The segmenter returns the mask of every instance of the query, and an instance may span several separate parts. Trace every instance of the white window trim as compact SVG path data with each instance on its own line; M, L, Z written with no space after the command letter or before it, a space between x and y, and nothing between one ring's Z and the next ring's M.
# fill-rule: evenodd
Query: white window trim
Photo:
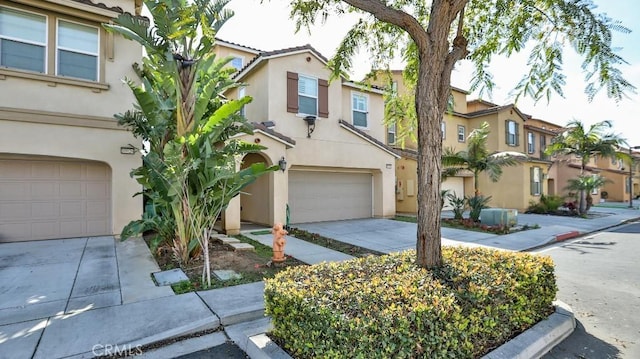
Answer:
M44 70L43 74L48 74L48 62L49 46L48 42L49 36L49 16L44 14L33 11L21 9L3 5L0 5L0 8L5 8L17 12L22 12L27 13L38 16L44 18L45 22L45 43L40 43L28 40L21 39L8 36L4 36L0 35L0 38L23 43L28 44L40 46L44 46L44 64L43 68ZM22 69L6 67L10 70L22 71L39 74L41 72L36 72Z
M442 139L445 140L446 136L446 123L447 122L443 121L442 120L441 125Z
M238 88L238 92L237 99L239 100L244 97L246 96L246 86L239 86ZM238 113L242 116L246 118L246 105L243 105Z
M534 196L538 196L541 195L542 191L542 171L540 167L534 167L534 171L532 182L537 185L536 186L537 193L533 193ZM535 181L536 173L537 173L538 180L537 182Z
M351 122L355 127L368 130L370 128L369 107L370 102L369 99L369 95L365 93L355 91L351 91L350 101L351 103ZM366 107L366 111L356 110L353 103L354 96L359 96L364 98ZM360 126L355 124L355 120L353 115L354 111L365 113L366 122L366 126Z
M458 142L465 142L466 140L466 129L464 125L457 125L457 138ZM462 134L462 138L460 137ZM462 129L462 133L461 131Z
M100 75L101 57L100 59L101 41L101 31L99 27L80 22L70 20L63 18L57 18L56 25L55 52L55 76L68 77L66 76L59 75L59 66L58 49L68 51L80 54L88 55L96 57L96 78L95 80L79 78L77 79L88 81L97 82L101 81ZM58 47L59 33L60 23L61 21L80 25L96 29L97 31L97 53L92 53L84 51L80 51L75 49L70 49L63 47ZM69 76L71 78L77 78L73 77Z
M512 120L508 120L507 124L508 128L507 130L509 138L507 138L507 144L510 146L516 146L517 141L516 137L517 135L516 126L516 122ZM513 123L513 132L511 132L511 126ZM510 141L511 137L512 135L513 137L513 141Z
M535 138L533 132L528 132L527 135L527 145L528 153L532 154L533 153L535 152Z
M389 134L393 133L394 141L392 142L386 141L389 143L387 144L392 145L396 143L397 141L397 124L394 122L388 126L387 127L387 139L388 141L388 138Z
M245 65L245 57L241 55L233 53L229 53L231 54L229 55L232 59L229 63L230 66L234 68L236 67L230 64L232 64L234 58L239 58L242 62L242 63L240 68L236 68L237 71L241 70Z
M319 116L319 79L313 76L298 74L298 83L301 78L313 79L316 83L316 90L317 94L315 97L310 95L304 94L301 95L299 88L299 84L297 89L298 97L298 112L297 116L300 117L311 116L315 116L317 120ZM311 98L315 98L316 104L316 113L314 114L300 112L300 106L299 97L301 96Z

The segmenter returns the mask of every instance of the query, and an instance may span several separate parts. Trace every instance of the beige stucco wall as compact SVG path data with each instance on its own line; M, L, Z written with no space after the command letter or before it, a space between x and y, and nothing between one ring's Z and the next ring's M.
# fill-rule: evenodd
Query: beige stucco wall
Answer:
M286 210L288 187L287 171L283 172L279 170L264 175L259 181L263 182L256 187L245 188L245 192L252 193L255 198L249 199L242 195L237 196L231 200L227 208L222 215L223 220L222 227L228 234L238 234L241 227L241 218L248 220L254 220L258 223L269 225L279 222L286 223ZM286 155L286 147L283 143L257 132L255 135L246 135L241 137L242 140L252 143L257 143L265 147L258 155L265 160L267 165L277 164L280 159ZM258 193L264 190L264 183L268 183L268 193ZM253 156L249 158L246 164L253 162L259 158ZM242 159L238 159L238 168L242 167Z
M119 234L124 226L130 221L139 218L142 212L142 197L131 197L142 188L129 175L131 169L141 166L141 159L139 155L120 155L120 147L137 143L129 132L124 131L82 127L32 123L0 119L0 153L62 157L97 161L105 163L110 166L112 177L112 192L111 196L112 204L112 226L114 234Z
M120 147L130 144L141 147L129 132L119 128L113 115L133 108L134 99L128 86L121 81L125 78L137 79L131 64L141 61L142 51L140 46L121 37L108 34L100 29L100 77L97 82L79 80L55 76L49 59L49 70L47 74L38 74L4 68L0 72L0 153L50 156L99 161L111 166L112 180L112 225L114 234L118 234L129 221L139 218L142 212L142 198L132 196L142 189L129 174L132 169L141 165L140 155L120 155ZM86 23L100 27L100 21L106 21L117 13L89 5L74 2L52 1L39 4L48 9L29 9L50 16L49 23L58 18ZM134 2L129 0L105 1L106 6L118 6L129 12L134 12ZM49 33L50 42L53 35ZM74 8L63 6L67 4Z
M310 138L307 137L307 124L300 115L286 112L286 71L293 71L300 74L328 80L329 73L324 64L314 55L308 52L273 58L262 64L240 80L248 84L246 94L255 98L246 108L246 116L251 121L274 121L276 125L274 130L293 139L296 143L294 147L287 148L285 144L260 134L244 137L251 142L260 137L261 145L268 147L261 153L275 164L280 158L285 157L288 169L284 173L280 171L273 173L273 195L271 223L286 221L286 205L288 201L288 172L293 167L300 170L355 172L371 173L373 177L374 193L374 217L390 217L395 215L395 157L339 125L338 119L350 120L344 118L344 93L350 93L351 88L343 86L339 80L331 82L328 90L329 118L317 118L315 129ZM383 103L381 94L369 93L370 112L379 112L379 115L372 115L377 121L370 121L371 126L367 133L383 141L386 134L382 121ZM240 205L238 199L234 199L225 213L225 228L228 233L238 232L240 223ZM350 105L346 111L350 112Z

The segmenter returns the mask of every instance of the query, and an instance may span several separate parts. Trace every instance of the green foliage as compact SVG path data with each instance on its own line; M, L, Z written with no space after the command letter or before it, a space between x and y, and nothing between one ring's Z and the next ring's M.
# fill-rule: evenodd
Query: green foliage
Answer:
M506 152L490 153L487 144L490 128L488 122L483 122L480 128L474 129L469 135L467 141L467 149L462 151L457 152L452 148L445 148L442 157L442 162L444 169L448 176L454 175L465 170L473 173L474 177L474 187L477 195L479 192L478 181L480 173L486 173L493 182L497 182L503 173L503 167L514 166L527 158L523 154L522 156Z
M441 205L440 207L441 211L444 207L445 203L445 201L448 197L448 196L451 192L451 190L447 189L441 189L440 191Z
M530 204L526 212L529 213L542 214L553 213L557 211L559 207L563 205L564 201L562 197L554 195L541 195L538 202L530 201Z
M599 175L581 175L576 178L567 180L568 184L565 188L566 190L575 191L581 192L586 194L586 204L584 210L579 211L580 214L586 214L594 203L591 196L591 192L603 186L607 183L612 181L605 178Z
M124 13L116 19L114 24L106 24L104 28L141 44L147 54L141 66L136 67L141 83L127 81L137 101L136 109L117 116L119 123L149 145L149 151L143 158L143 165L131 173L143 187L150 212L125 227L122 238L152 229L162 238L158 241L169 241L179 262L185 263L202 248L205 256L207 278L210 282L208 262L208 232L231 199L259 176L267 172L276 170L277 166L267 167L266 163L257 163L238 171L236 159L260 151L263 147L238 140L237 135L253 133L252 126L238 113L242 106L251 101L250 97L228 101L221 95L227 90L238 85L229 77L233 70L223 68L231 59L217 59L212 50L216 32L233 14L224 8L230 0L205 1L168 0L154 1L149 0L144 2L154 20L151 25L143 18Z
M448 193L447 197L451 206L453 207L454 219L463 219L463 214L466 209L467 204L467 200L463 197L459 197L454 193Z
M272 334L283 342L285 348L297 358L331 357L336 358L477 358L545 317L551 311L556 292L553 261L548 257L478 248L443 247L443 265L432 271L421 268L415 262L415 252L410 251L377 257L366 257L339 263L327 263L306 267L291 268L266 281L265 292L266 314L271 316L274 328Z
M488 208L487 204L491 201L491 196L486 197L481 195L474 196L469 196L465 198L470 209L470 213L469 215L470 219L474 222L478 222L482 209Z

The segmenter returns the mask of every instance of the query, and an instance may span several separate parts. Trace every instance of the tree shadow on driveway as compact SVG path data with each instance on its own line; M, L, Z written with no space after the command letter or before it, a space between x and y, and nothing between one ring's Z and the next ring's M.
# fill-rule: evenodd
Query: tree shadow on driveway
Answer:
M544 356L543 359L573 359L577 358L592 359L606 359L622 358L622 354L618 348L587 332L585 328L579 320L576 320L576 327L573 333Z

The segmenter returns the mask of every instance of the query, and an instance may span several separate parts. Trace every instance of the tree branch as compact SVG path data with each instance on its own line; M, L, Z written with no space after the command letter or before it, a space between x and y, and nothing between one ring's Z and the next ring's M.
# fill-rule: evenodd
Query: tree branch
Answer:
M420 49L426 49L429 41L429 37L421 23L413 16L403 11L391 8L378 0L342 0L346 3L361 10L369 13L379 20L385 22L395 25L405 30Z

